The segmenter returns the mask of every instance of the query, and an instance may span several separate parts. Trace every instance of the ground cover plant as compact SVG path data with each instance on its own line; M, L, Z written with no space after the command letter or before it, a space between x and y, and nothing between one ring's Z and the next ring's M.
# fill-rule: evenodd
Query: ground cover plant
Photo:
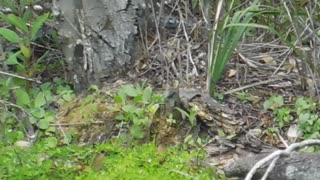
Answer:
M95 146L81 147L74 145L60 147L48 145L46 141L36 143L32 148L18 148L1 143L0 168L1 179L93 179L159 179L223 179L223 176L218 176L215 169L206 167L197 163L197 159L200 162L204 157L203 152L190 152L181 148L177 147L168 148L164 150L159 150L154 144L134 145L129 145L125 147L121 142L112 142Z

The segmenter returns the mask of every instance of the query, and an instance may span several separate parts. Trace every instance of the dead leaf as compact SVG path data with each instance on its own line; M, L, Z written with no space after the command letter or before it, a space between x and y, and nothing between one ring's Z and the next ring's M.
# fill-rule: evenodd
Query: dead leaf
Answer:
M27 141L17 141L13 144L17 147L22 148L27 148L31 147L31 143Z
M234 69L230 69L228 75L228 77L232 77L236 75L237 71Z
M288 130L287 135L288 138L291 142L298 139L302 134L302 133L299 129L299 128L295 123L293 126L292 124Z
M286 73L290 73L292 71L297 69L296 66L296 60L292 57L289 58L289 63L286 64L282 67L288 72Z
M266 64L271 65L277 65L277 63L272 56L265 56L260 59Z

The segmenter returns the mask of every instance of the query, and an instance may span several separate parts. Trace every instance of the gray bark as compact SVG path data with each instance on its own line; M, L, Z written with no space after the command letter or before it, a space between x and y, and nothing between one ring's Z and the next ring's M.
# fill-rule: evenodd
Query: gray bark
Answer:
M98 85L102 82L107 81L126 71L128 67L133 63L134 58L132 58L133 52L137 52L141 51L139 41L136 41L138 31L136 23L138 19L137 12L140 8L144 6L143 0L61 0L53 6L61 11L60 16L63 21L60 21L59 33L64 39L63 49L70 76L74 83L76 90L80 91L84 89L90 84L94 84Z
M267 180L311 180L320 179L320 153L293 153L287 157L283 157L279 158L274 168L270 173ZM260 155L251 157L243 158L237 161L224 169L227 176L232 177L245 177L256 162L267 156L265 155ZM262 177L268 167L269 163L268 165L261 168L257 171L253 179L258 179Z

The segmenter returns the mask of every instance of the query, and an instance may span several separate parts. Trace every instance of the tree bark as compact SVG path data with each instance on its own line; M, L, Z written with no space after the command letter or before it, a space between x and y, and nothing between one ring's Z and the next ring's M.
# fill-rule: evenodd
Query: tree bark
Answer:
M287 157L283 157L279 158L274 168L270 173L267 180L311 180L320 179L320 153L298 153L294 152L296 153L292 153ZM267 155L259 155L257 156L249 157L240 159L234 163L225 168L225 172L228 177L245 177L250 170L252 166ZM261 168L257 171L252 179L258 179L262 177L268 167L269 164Z
M60 9L60 16L63 21L60 21L59 34L63 39L64 44L62 46L66 60L69 75L73 82L74 88L78 91L84 90L89 85L94 84L98 85L115 77L126 71L130 65L134 63L133 54L142 51L139 41L136 40L138 31L137 26L138 17L137 12L143 10L144 4L144 0L60 0L55 6Z

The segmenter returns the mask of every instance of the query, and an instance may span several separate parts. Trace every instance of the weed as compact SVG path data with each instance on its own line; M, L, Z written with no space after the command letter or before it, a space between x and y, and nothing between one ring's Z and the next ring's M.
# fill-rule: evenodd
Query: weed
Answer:
M296 99L294 107L287 106L284 104L284 100L282 96L272 96L264 103L264 107L266 110L269 109L273 111L275 117L275 121L277 122L280 129L290 123L294 118L294 113L298 121L299 129L304 133L304 139L315 138L320 138L320 118L317 112L319 105L312 100L307 98L303 97Z
M138 85L135 87L131 85L124 85L114 97L116 104L112 109L118 113L116 120L122 121L125 125L129 126L130 133L134 138L141 139L151 134L145 134L145 132L149 132L149 129L153 121L154 116L159 108L162 103L163 105L164 99L163 95L159 94L153 92L151 87L145 87Z

